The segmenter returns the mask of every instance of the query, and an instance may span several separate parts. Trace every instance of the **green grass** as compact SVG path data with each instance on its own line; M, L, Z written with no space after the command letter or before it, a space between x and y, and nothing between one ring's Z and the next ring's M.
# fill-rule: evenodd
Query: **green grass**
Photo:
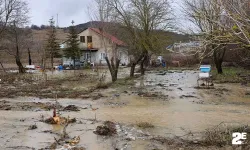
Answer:
M218 74L216 68L212 70L213 80L214 78L215 82L222 83L239 83L243 81L243 79L238 75L241 74L250 74L250 71L248 70L242 69L244 68L228 67L224 67L223 70L223 74Z

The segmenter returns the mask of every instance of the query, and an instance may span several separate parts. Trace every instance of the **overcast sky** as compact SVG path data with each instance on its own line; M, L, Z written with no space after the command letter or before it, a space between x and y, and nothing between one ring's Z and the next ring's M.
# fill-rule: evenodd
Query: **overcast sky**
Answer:
M88 15L94 7L93 4L93 0L27 0L29 4L30 12L30 24L34 24L39 25L43 24L47 25L49 20L53 15L55 19L56 22L56 17L58 13L59 16L59 26L63 27L68 26L70 25L72 20L74 20L76 25L77 24L84 23L91 20L91 17Z
M58 13L59 17L59 26L61 27L65 27L71 25L71 21L74 20L76 25L77 24L85 23L91 20L95 20L92 17L96 8L94 5L94 0L27 0L29 4L30 12L30 24L40 25L42 24L49 25L48 21L53 15L56 22L56 17ZM182 16L180 13L180 8L182 8L178 5L183 1L181 0L171 0L169 1L176 3L172 5L175 13L179 23L181 24L180 20Z

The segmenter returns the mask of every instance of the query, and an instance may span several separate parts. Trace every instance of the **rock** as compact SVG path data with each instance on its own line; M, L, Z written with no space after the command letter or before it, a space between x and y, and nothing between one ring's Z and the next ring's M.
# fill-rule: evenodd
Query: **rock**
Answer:
M249 96L250 94L250 92L246 92L246 94L245 95Z

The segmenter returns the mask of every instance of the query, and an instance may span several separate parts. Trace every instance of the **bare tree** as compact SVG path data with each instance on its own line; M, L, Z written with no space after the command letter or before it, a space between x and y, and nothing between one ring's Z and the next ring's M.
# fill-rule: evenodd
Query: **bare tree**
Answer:
M3 43L4 49L7 53L15 57L16 63L19 69L19 73L25 73L25 70L21 61L22 52L28 49L31 42L31 31L28 29L24 29L17 27L17 26L14 20L13 25L12 25L7 28L6 27L6 32L5 39Z
M129 54L132 56L131 61L131 69L130 76L133 77L134 75L135 66L140 62L141 71L142 76L145 70L144 68L144 64L148 57L150 52L154 51L158 47L156 46L158 41L157 34L153 34L153 31L159 29L166 29L170 24L171 18L169 1L167 0L107 0L97 0L98 4L102 6L99 11L102 15L103 21L110 21L119 24L122 29L126 31L126 37L125 41L129 50Z
M0 28L0 34L2 38L1 40L2 44L2 50L15 57L16 63L19 69L19 73L23 73L26 71L25 70L21 62L21 51L27 48L28 43L30 38L28 32L30 32L26 29L22 29L28 21L28 13L29 11L26 2L21 0L6 0L4 1L0 0L0 19L1 23Z
M140 62L141 74L143 75L145 70L144 67L144 63L147 59L150 51L154 51L157 44L157 34L153 34L153 31L157 29L165 29L170 26L171 18L169 0L129 0L125 1L121 0L110 0L110 4L113 16L113 20L118 23L125 27L131 38L127 41L130 45L134 45L130 47L133 57L131 64L131 70L130 77L134 76L134 69L136 65Z
M201 54L201 59L203 59L209 57L213 57L217 70L218 73L221 74L223 73L222 68L222 64L223 62L227 44L231 43L229 35L228 37L228 31L225 27L226 22L225 21L223 17L223 7L220 2L219 0L185 0L185 11L190 21L194 23L194 25L196 25L200 31L200 36L203 43L204 49L200 52Z
M120 59L117 44L112 42L109 42L105 39L108 37L105 37L106 32L111 28L110 24L106 24L105 22L107 22L111 21L111 13L110 9L109 0L96 0L96 3L98 7L98 16L96 16L97 19L101 21L102 24L99 27L99 29L102 34L100 34L101 38L101 42L103 45L105 49L105 54L106 52L105 59L107 64L111 75L112 81L113 82L115 82L117 79L120 61ZM112 43L111 45L109 44ZM110 54L112 55L107 55ZM110 38L109 40L111 40Z
M224 1L220 0L220 2L224 9L223 14L224 19L227 20L227 25L226 23L225 27L229 32L229 34L228 34L232 40L233 41L239 45L241 45L245 50L244 56L242 56L242 62L246 62L249 63L250 61L250 13L250 0L226 0Z
M3 33L8 25L13 23L14 20L20 24L27 23L27 15L28 11L27 4L25 1L21 0L0 0L0 35Z

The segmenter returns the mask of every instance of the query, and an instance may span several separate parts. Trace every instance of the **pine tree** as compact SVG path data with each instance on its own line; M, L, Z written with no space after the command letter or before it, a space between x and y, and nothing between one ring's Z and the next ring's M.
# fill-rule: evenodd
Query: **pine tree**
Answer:
M49 21L50 25L50 29L49 29L47 42L46 49L46 53L47 57L51 59L51 65L53 69L54 63L54 58L56 58L60 57L60 52L59 54L60 48L60 46L58 42L56 37L56 33L55 22L53 18L52 17Z
M79 59L80 57L80 51L79 44L78 35L76 31L76 29L74 25L74 21L72 21L72 26L70 27L70 31L68 37L67 49L66 47L64 50L64 56L67 58L71 58L73 60L74 64L74 68L75 70L75 65L76 59Z

